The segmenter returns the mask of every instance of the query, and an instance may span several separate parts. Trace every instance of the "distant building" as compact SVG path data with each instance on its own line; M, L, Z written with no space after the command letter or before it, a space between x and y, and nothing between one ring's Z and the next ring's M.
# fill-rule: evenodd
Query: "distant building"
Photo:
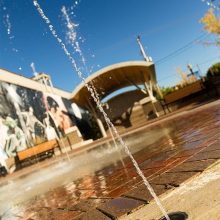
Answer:
M72 101L85 109L87 109L96 121L103 137L107 136L109 131L111 132L103 116L99 110L87 87L89 86L93 92L93 96L98 100L113 124L120 129L125 129L132 126L136 126L141 123L143 123L148 119L159 116L159 112L161 108L155 97L155 93L160 94L160 90L157 84L155 68L154 63L149 60L147 61L131 61L113 64L95 72L86 79L87 86L83 83L77 86L73 92L71 98ZM133 85L137 90L129 91L125 91L118 95L111 97L107 102L102 102L106 97L121 89L125 88Z
M59 139L63 137L74 130L77 130L78 134L81 135L76 125L75 119L79 117L80 111L79 109L76 116L74 111L78 110L76 104L72 108L72 102L70 101L71 93L53 87L50 77L43 73L37 75L31 79L16 74L0 68L0 159L5 158L14 157L16 153L46 141L54 139Z
M111 132L102 115L98 109L97 104L93 99L85 84L81 84L71 93L55 88L52 83L50 76L44 73L36 74L31 79L8 71L0 68L0 158L4 162L5 158L15 157L17 153L39 144L45 142L55 139L60 140L61 145L79 147L76 143L86 144L83 140L105 137ZM159 116L157 107L158 103L154 95L155 91L159 93L159 88L156 81L155 67L152 61L130 61L111 65L100 70L88 77L86 81L92 89L94 93L93 95L98 98L102 106L113 124L119 128L126 128L143 123L148 119ZM114 92L128 86L133 86L137 89L133 91L127 91L111 98L105 103L102 102L103 99Z

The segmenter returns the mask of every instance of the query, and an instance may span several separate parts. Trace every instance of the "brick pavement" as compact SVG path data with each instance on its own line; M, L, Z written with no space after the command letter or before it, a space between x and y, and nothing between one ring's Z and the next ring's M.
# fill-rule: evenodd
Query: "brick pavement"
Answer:
M98 171L93 175L84 177L65 186L61 186L22 205L24 211L20 214L23 219L58 219L119 219L146 205L151 202L152 198L147 189L143 184L141 179L137 174L129 158L125 158L123 162L118 161L117 164L113 164ZM157 194L160 195L179 186L183 182L192 177L201 173L210 165L220 158L220 107L218 105L203 109L194 114L194 111L190 112L182 117L180 116L169 121L164 126L170 125L175 127L174 134L165 138L157 140L147 148L135 153L134 157Z

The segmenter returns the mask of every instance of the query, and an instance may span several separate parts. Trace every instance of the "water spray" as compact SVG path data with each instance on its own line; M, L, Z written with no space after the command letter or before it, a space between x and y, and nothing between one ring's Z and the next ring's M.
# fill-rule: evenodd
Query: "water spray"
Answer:
M164 216L165 216L166 220L170 220L170 219L166 211L162 205L159 199L155 193L149 182L147 180L140 168L138 164L129 150L127 145L126 145L117 131L115 127L108 117L102 106L96 96L92 87L87 83L85 78L83 77L82 73L78 67L76 62L74 58L73 58L60 37L58 35L56 31L51 23L49 19L44 13L42 9L37 0L33 0L33 3L41 17L45 21L49 28L52 34L56 39L72 64L79 77L83 82L87 89L90 93L93 99L97 105L100 111L103 115L106 122L112 129L115 135L122 146L124 147L125 151L132 161L137 172L142 179L144 183L155 200L157 204Z

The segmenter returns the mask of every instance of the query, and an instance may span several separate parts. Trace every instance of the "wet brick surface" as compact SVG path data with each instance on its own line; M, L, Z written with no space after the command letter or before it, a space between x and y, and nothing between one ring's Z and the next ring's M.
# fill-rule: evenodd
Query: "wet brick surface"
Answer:
M211 151L206 151L199 153L196 155L195 156L195 157L189 159L188 161L194 161L198 160L198 161L210 159L216 159L220 158L220 150L213 150Z
M188 161L187 159L187 161L170 170L169 172L177 172L179 174L182 172L201 172L205 170L209 165L213 164L214 161L212 160L206 160L192 161Z
M95 209L91 209L93 210L90 210L90 212L84 213L76 218L73 219L77 220L108 220L112 219L110 218L101 212ZM64 219L67 220L69 219Z
M39 220L43 220L52 219L56 220L69 219L95 219L106 220L111 218L117 218L125 215L141 207L153 199L152 197L136 171L129 157L127 157L120 161L114 162L76 180L64 184L49 190L45 193L33 199L17 205L16 214L12 208L7 211L16 216L20 216L20 219ZM197 112L178 117L169 121L164 122L159 125L153 125L140 132L143 137L153 130L166 131L162 137L158 138L158 135L153 137L155 142L148 144L149 137L143 140L144 147L133 154L141 169L144 174L150 182L157 195L160 195L168 190L177 187L183 182L191 177L200 173L210 165L220 158L220 105L201 110ZM136 140L133 134L124 137Z
M135 188L134 189L127 192L123 194L123 196L144 201L147 203L149 203L153 198L146 186L144 184L140 184ZM156 194L156 195L160 195L165 192L169 189L173 188L173 186L170 186L151 184L152 187Z
M108 202L103 205L99 206L98 209L105 213L106 213L111 216L115 218L119 218L120 217L125 216L133 211L137 210L137 209L142 207L145 203L142 201L132 199L128 198L122 198L122 197L120 198L112 199L112 200Z
M169 186L168 185L174 186L178 186L183 182L193 176L199 173L197 172L178 172L176 173L165 173L156 177L149 182L152 184Z
M99 205L103 204L111 200L109 199L94 198L92 199L83 200L78 203L69 209L72 210L82 212L86 212L90 210L94 209Z

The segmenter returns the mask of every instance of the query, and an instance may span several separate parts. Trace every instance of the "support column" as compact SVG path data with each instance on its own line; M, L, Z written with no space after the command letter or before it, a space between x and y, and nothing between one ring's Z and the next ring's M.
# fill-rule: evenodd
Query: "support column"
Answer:
M159 93L160 98L163 99L163 95L160 88L158 84L155 85L158 95Z
M159 113L158 113L156 108L153 102L153 100L151 103L154 111L157 117L159 117Z
M151 81L152 77L151 70L148 71L150 71L150 75L148 79L146 79L146 74L143 74L144 78L144 83L145 89L146 89L151 100L152 106L155 113L158 118L159 116L159 115L155 106L154 103L156 100L156 99L153 95L152 87L152 83ZM139 35L137 38L137 41L139 45L140 49L145 61L148 62L152 62L152 58L146 55L145 51L141 43L141 40ZM149 83L149 84L147 83L148 81Z
M104 138L107 137L107 133L106 132L103 124L101 120L98 116L92 104L88 98L87 101L87 102L89 106L89 109L92 111L93 115L95 118L101 133Z
M151 99L151 102L153 110L157 117L159 117L159 114L154 104L154 103L156 100L156 99L153 95L153 91L152 87L153 88L152 84L151 79L147 80L146 77L145 73L144 75L144 83L145 89L146 89L150 99ZM149 85L148 83L149 81Z
M96 120L102 135L104 138L107 137L107 133L106 132L103 124L101 120L97 117L96 116Z

